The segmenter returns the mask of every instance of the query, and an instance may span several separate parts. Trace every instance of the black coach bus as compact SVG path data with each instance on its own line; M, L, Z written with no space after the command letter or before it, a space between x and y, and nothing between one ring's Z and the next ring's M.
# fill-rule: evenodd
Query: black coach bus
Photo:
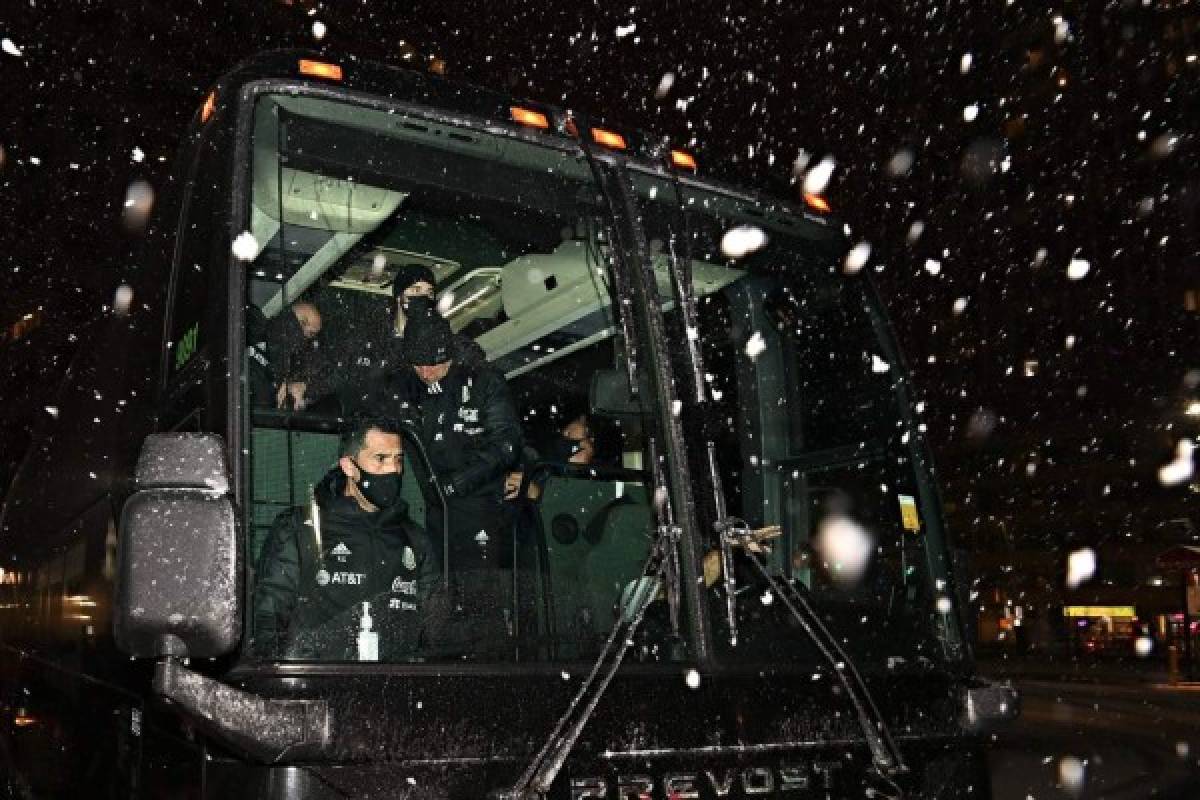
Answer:
M987 797L990 790L981 730L1016 713L1016 694L976 678L963 628L966 594L955 575L935 483L902 359L867 279L842 273L847 241L817 196L798 207L702 178L691 156L641 132L609 129L591 118L412 71L296 53L269 53L244 63L219 81L198 111L128 282L133 302L90 328L5 497L0 538L0 769L12 797L516 798ZM530 442L548 433L564 408L583 409L603 457L589 465L527 464L512 528L503 648L415 651L389 661L257 656L252 648L255 565L274 517L308 501L313 485L335 461L344 408L334 400L301 409L253 406L248 386L247 320L275 318L301 297L322 310L318 347L364 341L388 321L395 270L416 262L438 277L438 306L455 331L472 337L509 383ZM407 434L405 494L416 522L439 496L417 442ZM738 235L757 240L739 253L729 246Z

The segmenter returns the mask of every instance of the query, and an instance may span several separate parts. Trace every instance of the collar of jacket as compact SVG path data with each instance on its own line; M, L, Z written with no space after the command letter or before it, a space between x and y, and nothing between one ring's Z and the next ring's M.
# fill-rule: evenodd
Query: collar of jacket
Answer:
M376 525L386 525L407 516L408 508L406 501L400 499L391 507L375 512L369 512L363 509L354 498L345 494L347 478L339 466L334 466L315 487L314 494L317 503L324 513L347 517L361 515L367 517Z

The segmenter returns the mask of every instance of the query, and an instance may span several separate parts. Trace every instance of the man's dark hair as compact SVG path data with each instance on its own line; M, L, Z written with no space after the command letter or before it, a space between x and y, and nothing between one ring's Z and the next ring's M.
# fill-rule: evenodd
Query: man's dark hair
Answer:
M363 414L351 418L343 428L340 436L339 457L347 457L354 458L364 447L367 434L371 430L377 430L383 433L401 435L401 428L395 419L383 416Z

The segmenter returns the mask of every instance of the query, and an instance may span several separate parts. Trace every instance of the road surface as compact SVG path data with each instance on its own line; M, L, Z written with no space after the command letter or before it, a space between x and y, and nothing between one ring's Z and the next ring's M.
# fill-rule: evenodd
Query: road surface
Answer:
M1023 703L1021 719L997 732L990 751L994 800L1055 800L1059 798L1126 800L1157 798L1164 800L1197 800L1200 796L1200 687L1183 687L1056 683L1017 680Z

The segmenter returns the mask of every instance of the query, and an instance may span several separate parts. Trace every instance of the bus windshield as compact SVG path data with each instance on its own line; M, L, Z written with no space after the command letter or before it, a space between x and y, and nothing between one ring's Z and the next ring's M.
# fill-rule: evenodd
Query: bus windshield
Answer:
M696 341L706 370L701 377L710 401L703 417L690 419L694 442L711 438L728 515L745 521L749 528L782 527L766 558L771 571L803 588L832 632L862 668L930 665L957 653L958 639L935 493L928 487L902 406L903 372L882 318L861 278L841 273L842 238L790 213L773 211L756 202L644 174L636 179L648 242L658 272L666 273L669 257L689 258L698 314L690 331L670 293L662 294L675 339ZM740 550L736 555L737 614L732 631L716 560L711 550L707 570L718 655L731 663L813 664L814 650ZM761 245L744 252L731 247L731 238L743 235ZM676 374L687 374L682 347L676 350Z
M297 94L261 96L255 104L246 228L234 246L245 267L246 352L242 363L247 507L251 655L264 660L363 661L357 641L367 609L381 662L560 662L594 658L639 584L654 527L641 454L645 438L638 423L591 416L587 392L594 372L614 369L624 349L610 310L607 226L588 165L578 153L408 114ZM457 334L455 358L504 375L523 427L524 453L506 479L503 533L489 591L503 600L484 624L465 615L477 587L446 580L446 565L422 560L414 578L411 542L352 541L336 525L337 504L347 502L338 430L368 403L371 387L391 370L406 369L392 288L398 272L415 267L430 269L438 285L437 308ZM423 531L436 496L414 441L406 438L401 513ZM635 656L651 663L676 657L663 636Z

